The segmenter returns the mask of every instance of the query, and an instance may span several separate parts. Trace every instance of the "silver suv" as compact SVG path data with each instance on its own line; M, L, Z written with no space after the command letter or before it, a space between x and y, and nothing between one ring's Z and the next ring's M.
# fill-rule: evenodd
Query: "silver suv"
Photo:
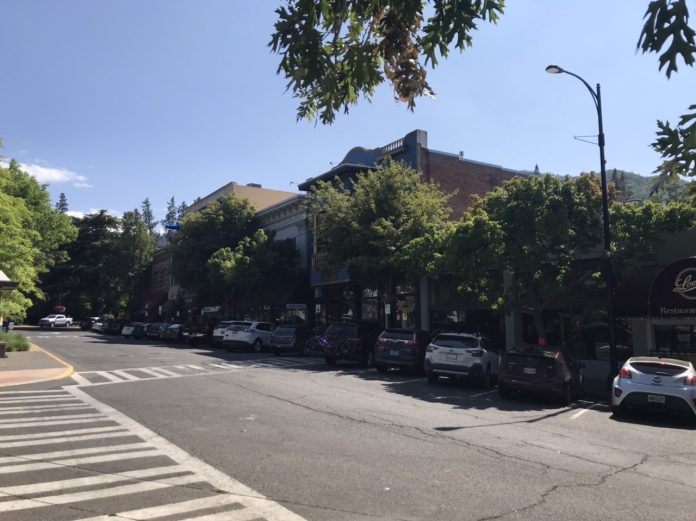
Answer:
M426 350L424 368L429 383L437 383L439 376L456 377L465 377L475 379L482 387L489 388L492 379L497 378L500 365L500 353L489 339L472 334L452 332L441 332L431 341Z

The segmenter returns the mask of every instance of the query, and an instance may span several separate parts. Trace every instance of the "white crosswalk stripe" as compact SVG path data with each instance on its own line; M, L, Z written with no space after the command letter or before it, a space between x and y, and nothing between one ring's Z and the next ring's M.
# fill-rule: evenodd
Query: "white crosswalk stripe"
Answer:
M99 402L73 385L59 391L39 393L0 392L0 417L12 415L18 418L0 418L0 521L10 521L20 516L24 519L68 518L72 521L154 521L172 518L183 521L305 521L301 517L202 462L121 413ZM29 400L18 406L14 401L23 396L42 400L46 397L73 400L74 404L67 407L61 400L34 407ZM120 498L129 509L118 514L113 511L114 498ZM94 422L110 422L108 426L94 426ZM85 414L71 414L76 406ZM25 427L30 427L34 430L23 434Z
M216 362L207 362L204 366L192 364L148 367L137 367L106 371L89 371L75 373L71 376L78 386L86 386L109 385L121 383L138 381L211 375L223 372L231 372L255 368L287 368L309 366L323 363L323 359L316 357L275 357L231 362L224 361Z

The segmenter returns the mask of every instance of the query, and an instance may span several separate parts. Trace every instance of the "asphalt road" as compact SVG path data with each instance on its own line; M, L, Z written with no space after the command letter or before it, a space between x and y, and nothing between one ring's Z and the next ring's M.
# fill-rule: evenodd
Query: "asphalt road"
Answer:
M502 400L496 393L460 383L428 384L423 377L395 372L384 375L346 363L328 370L318 359L237 353L130 340L71 330L50 333L30 332L34 342L76 366L76 380L22 387L26 390L51 389L62 392L61 386L81 384L75 407L102 404L122 413L109 419L133 429L128 433L147 440L147 432L155 433L170 443L156 446L165 454L181 450L307 520L599 520L692 520L696 518L696 451L693 427L678 420L640 416L617 421L603 402L581 401L569 408L538 399ZM83 518L71 508L47 506L42 517L20 517L2 508L14 499L0 496L0 521L30 519L70 521ZM110 498L108 512L126 512L146 502L126 495ZM209 501L215 482L208 480L195 491L195 501ZM0 488L16 485L11 474L4 477L0 466ZM95 498L91 499L89 512L107 512ZM171 513L162 520L195 519ZM16 455L0 443L0 456ZM286 519L282 512L257 519ZM190 472L208 476L200 469ZM94 446L109 442L99 439Z

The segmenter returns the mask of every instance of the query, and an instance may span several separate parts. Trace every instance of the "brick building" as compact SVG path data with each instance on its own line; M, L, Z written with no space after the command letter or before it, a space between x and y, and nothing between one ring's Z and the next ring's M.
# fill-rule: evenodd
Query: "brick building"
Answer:
M360 172L369 171L385 158L390 157L422 172L424 180L436 183L444 193L455 193L449 201L452 211L451 219L458 219L469 206L473 195L483 195L508 180L527 173L464 158L462 153L455 154L438 151L428 148L427 131L416 130L384 146L370 149L362 147L352 148L340 163L328 171L299 184L299 190L308 191L317 182L338 178L345 182ZM329 321L343 319L364 320L382 323L384 319L384 311L374 292L360 286L358 281L352 280L346 269L331 271L325 269L321 264L322 253L315 243L311 270L310 283L314 291L315 301L315 314L319 320ZM410 287L400 289L396 317L398 325L430 329L444 322L462 322L474 319L479 322L488 319L489 311L477 308L477 304L467 302L450 287L436 284L424 277ZM483 313L480 318L475 315L479 310Z

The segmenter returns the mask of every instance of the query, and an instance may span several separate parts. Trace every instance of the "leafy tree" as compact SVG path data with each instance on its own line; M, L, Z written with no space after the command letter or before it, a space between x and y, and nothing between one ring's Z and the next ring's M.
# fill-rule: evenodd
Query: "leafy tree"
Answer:
M338 178L333 182L320 182L313 188L309 198L309 215L318 223L315 232L329 268L348 267L352 276L365 287L375 289L386 302L392 303L395 289L398 284L414 281L435 258L439 243L448 225L447 197L435 185L423 182L419 172L400 163L388 162L369 172L359 174L348 184L342 184Z
M142 220L151 236L157 235L155 229L157 225L157 222L154 216L149 198L147 196L141 205L141 216Z
M208 277L207 262L214 253L223 247L234 248L241 239L252 234L257 227L253 209L247 201L231 194L212 203L200 211L187 214L181 223L181 229L173 236L169 247L172 254L172 268L174 277L183 288L199 293L203 298L208 290Z
M573 275L572 264L579 254L595 248L601 235L601 192L598 176L586 174L562 180L548 174L541 176L520 177L508 181L482 198L476 198L473 205L452 231L447 241L446 254L438 269L452 273L459 282L460 291L476 296L492 305L494 309L521 310L533 316L538 337L545 340L544 307L561 286L568 283ZM504 273L509 274L508 284L501 288Z
M426 79L426 66L429 62L435 67L439 56L447 57L449 44L454 43L455 48L463 50L472 44L471 34L479 21L496 22L503 10L504 0L445 0L394 2L383 0L364 1L348 0L338 2L326 0L289 0L286 7L279 7L276 11L278 18L269 46L282 57L278 70L288 81L288 87L300 101L298 119L319 117L323 123L332 123L338 110L346 112L362 95L369 99L377 86L386 80L393 86L396 99L406 102L411 110L415 107L415 97L434 94ZM424 8L431 3L432 15L424 24Z
M24 318L33 299L40 300L44 298L44 294L38 285L40 276L58 263L68 258L63 246L74 239L77 232L69 216L62 214L51 205L50 198L45 186L39 185L34 178L22 170L17 161L11 161L7 168L0 168L0 193L2 197L0 204L0 266L10 278L19 281L18 289L2 296L0 306L7 315L18 320Z
M183 219L186 213L187 205L185 201L181 201L183 202L177 207L177 213L176 222L180 223Z
M136 283L139 277L151 264L155 247L154 237L150 232L138 209L135 209L131 212L125 212L121 221L121 233L118 241L122 259L121 267L124 279L123 286L127 292L126 309L131 310L133 297Z
M41 292L37 285L39 273L35 261L40 257L41 253L35 244L39 241L41 235L25 226L31 220L30 213L23 200L0 191L0 267L10 279L19 282L17 290L5 291L0 294L0 315L17 320L24 318L26 311L32 304L32 297L42 297Z
M645 14L645 23L637 45L642 52L659 54L659 70L666 67L665 72L668 78L678 70L678 63L680 59L688 66L693 66L696 60L696 31L688 25L689 13L686 0L652 0L649 5ZM664 162L655 170L667 178L676 178L680 175L689 176L696 176L696 103L688 107L688 112L680 117L679 124L673 128L669 122L658 121L657 140L651 145L662 157Z
M167 229L166 227L174 225L177 223L178 208L175 201L173 195L169 201L168 200L165 216L161 223L163 227L165 227L165 234L168 239L171 240L175 233L175 231L171 229Z
M66 213L69 210L67 198L64 193L61 192L59 195L59 199L55 206L55 207L58 211L62 213Z
M224 247L215 252L207 262L208 272L208 279L212 287L217 289L223 296L226 315L230 313L232 307L237 308L240 302L248 303L259 303L260 288L282 288L295 279L297 261L299 254L292 240L275 242L271 240L262 229L257 229L253 236L243 238L235 248Z

